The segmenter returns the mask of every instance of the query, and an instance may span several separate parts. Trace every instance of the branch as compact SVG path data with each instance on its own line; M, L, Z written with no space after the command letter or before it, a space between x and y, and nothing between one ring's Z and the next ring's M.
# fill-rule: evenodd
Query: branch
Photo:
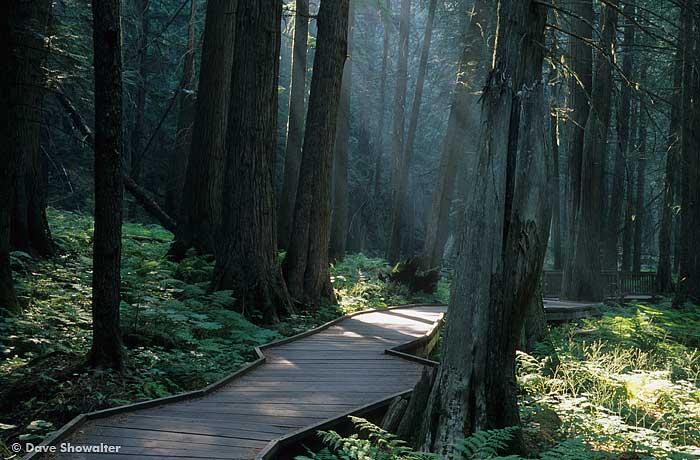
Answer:
M158 204L155 200L151 198L147 190L135 182L122 168L122 177L125 189L132 195L141 206L165 228L171 232L175 231L177 224ZM70 100L64 93L56 89L54 93L60 104L64 107L75 128L82 134L84 142L94 147L94 134Z

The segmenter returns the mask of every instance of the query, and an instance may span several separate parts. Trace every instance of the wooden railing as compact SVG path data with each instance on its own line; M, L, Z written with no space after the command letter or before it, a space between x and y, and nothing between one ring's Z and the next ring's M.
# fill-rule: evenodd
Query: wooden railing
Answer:
M603 271L601 274L601 281L604 287L604 293L606 298L621 298L627 296L653 296L656 294L655 289L655 280L656 274L653 272L629 272ZM543 272L543 293L545 297L559 297L561 293L563 275L561 271L553 271L547 270Z

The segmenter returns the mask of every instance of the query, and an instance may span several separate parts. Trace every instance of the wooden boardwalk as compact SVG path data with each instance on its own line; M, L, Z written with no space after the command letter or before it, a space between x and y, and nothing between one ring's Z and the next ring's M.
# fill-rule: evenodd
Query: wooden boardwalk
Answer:
M108 410L79 417L45 442L54 445L69 442L74 447L104 444L120 446L119 453L50 453L47 458L82 460L142 459L146 460L243 459L270 458L284 441L345 415L383 403L399 393L411 390L429 362L403 354L403 349L423 345L434 336L446 306L413 306L415 307L368 312L345 318L322 330L263 348L264 357L255 365L231 377L204 396L197 392L177 398L167 398L158 402ZM40 458L35 454L26 458Z

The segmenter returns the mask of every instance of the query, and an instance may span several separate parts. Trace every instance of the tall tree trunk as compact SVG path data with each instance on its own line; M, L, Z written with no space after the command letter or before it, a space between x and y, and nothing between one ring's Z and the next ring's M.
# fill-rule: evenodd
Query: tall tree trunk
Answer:
M215 246L216 263L211 290L233 290L239 306L246 313L259 312L265 321L275 321L280 312L290 312L291 302L277 262L276 227L276 209L274 184L277 107L277 90L281 36L280 24L283 3L279 0L262 0L238 9L236 16L236 34L233 61L233 69L247 69L232 73L228 129L226 143L227 150L223 194L223 224Z
M553 168L552 189L552 222L553 266L553 270L561 270L563 257L562 250L561 206L561 193L560 174L559 155L560 133L559 110L560 88L559 83L555 83L550 102L550 144L552 151ZM558 72L554 71L554 79L560 79Z
M682 5L683 9L682 41L683 45L683 92L681 160L683 164L681 178L681 229L679 254L680 258L678 284L673 304L679 306L689 299L697 302L700 298L700 244L697 237L697 229L700 225L700 148L700 78L697 74L700 55L700 44L697 35L700 28L700 20L696 14L699 7L697 0L685 0Z
M379 103L377 109L377 127L374 131L374 149L375 155L372 176L370 211L371 218L368 222L368 227L374 237L375 247L384 247L380 242L386 237L383 212L384 206L384 199L382 187L383 160L386 156L385 151L385 135L384 130L386 119L387 95L387 75L389 71L389 57L391 25L390 20L391 1L381 0L379 14L383 28L381 70L379 88Z
M355 4L351 1L350 5L348 33L348 57L345 62L342 79L340 100L339 102L333 173L333 206L329 256L333 260L341 259L345 255L347 243L348 229L348 150L350 139L350 102L352 87L352 73L353 69L352 58L352 42Z
M122 117L121 9L119 0L104 0L92 3L95 87L95 218L93 259L92 300L93 334L92 346L88 356L88 363L92 366L105 367L120 370L123 366L124 355L120 327L120 278L123 191L122 176L122 145L123 140Z
M191 246L202 252L214 252L215 229L222 223L222 197L226 151L226 137L228 121L235 35L237 0L208 1L202 53L202 58L191 144L182 198L182 204L176 237L177 240L170 252L181 256Z
M644 104L640 103L640 109L637 139L638 144L637 173L635 197L634 241L632 270L635 272L641 271L643 232L645 231L646 223L645 185L646 181L645 171L646 167L647 125L647 115L645 112ZM642 86L646 85L647 66L643 66L639 80Z
M185 182L188 159L188 155L191 150L192 128L194 117L196 96L194 87L195 79L195 58L194 54L196 1L192 0L191 5L188 29L188 36L186 52L184 57L183 74L179 90L179 108L175 138L175 144L166 185L165 207L168 213L178 221L180 220L181 201Z
M682 50L680 46L676 53L674 65L674 94L672 99L673 105L671 109L667 145L663 198L660 214L661 218L661 225L658 238L659 250L659 256L657 265L655 285L657 293L668 293L673 291L671 249L673 238L673 208L675 204L679 158L679 146L681 141L680 124L680 108L682 104L682 96L681 89L683 73L683 61Z
M450 301L450 317L445 327L443 358L428 400L418 436L419 446L443 456L461 455L454 444L471 432L519 425L515 376L515 353L527 311L538 285L549 233L550 209L548 198L550 191L551 159L546 148L547 136L544 124L546 113L542 82L543 42L547 8L531 0L500 0L498 35L494 66L484 90L482 116L483 132L466 211L460 219L459 254Z
M394 112L391 149L392 160L391 197L395 201L398 190L404 150L406 98L407 89L409 40L411 8L411 0L401 0L401 9L399 19L399 30L397 63L396 82L394 100ZM387 257L390 263L396 263L401 256L400 233L396 236L392 225L388 240Z
M294 22L294 26L291 79L284 171L284 179L282 191L279 203L279 220L278 243L279 247L285 250L288 246L291 229L300 168L303 137L305 108L305 95L307 64L307 46L309 23L309 0L296 0L296 12Z
M448 232L449 213L453 197L455 180L458 170L471 167L475 160L475 152L465 150L464 140L469 136L478 137L479 117L478 91L484 79L488 58L488 37L492 28L487 14L493 7L491 3L485 0L476 0L471 12L463 40L463 50L457 73L457 78L453 92L446 134L443 142L438 181L433 193L421 263L423 270L436 267L441 263Z
M600 299L604 295L601 274L600 248L602 219L600 207L602 200L601 184L611 110L612 84L612 62L614 52L617 16L617 0L611 0L610 4L604 4L601 16L601 51L596 55L595 66L596 79L593 84L590 107L584 133L577 205L571 209L574 218L574 224L571 228L571 236L570 259L563 277L562 297L569 299Z
M604 228L603 269L618 270L618 245L620 238L621 222L624 199L625 172L626 160L629 150L630 129L629 125L632 90L631 84L623 80L621 83L620 100L617 113L617 126L618 142L615 156L612 188L610 202ZM623 52L622 65L622 71L625 77L631 81L634 67L634 54L636 25L632 22L635 16L635 0L625 3L623 10L623 15L625 19L622 47Z
M306 125L298 189L293 222L293 231L284 265L284 271L291 295L297 302L315 306L336 301L330 281L328 249L330 235L330 206L332 158L337 126L338 101L340 96L343 68L347 53L348 21L349 0L322 0L317 17L318 31L317 44Z
M10 226L14 189L18 149L12 148L14 144L14 133L11 126L14 111L12 95L15 87L17 64L17 53L12 45L13 19L16 7L15 1L0 2L0 62L4 62L7 67L6 71L0 72L0 145L8 147L3 160L3 166L0 170L0 319L9 314L16 314L21 311L16 297L10 263Z
M13 133L13 147L19 150L16 159L16 180L14 198L14 207L11 223L12 244L16 249L38 256L50 256L53 252L53 245L46 216L46 195L47 177L40 143L43 114L43 103L46 83L45 62L47 55L47 37L52 5L50 0L38 0L30 2L17 2L12 20L14 28L13 39L17 56L17 63L14 96L12 124Z
M413 150L418 124L426 75L437 0L430 0L428 7L428 13L416 80L414 95L406 142L397 172L398 176L393 198L389 244L389 260L392 264L397 262L401 254L401 242L402 228L405 218L404 214L406 206L410 170L413 154Z
M130 146L129 170L130 176L135 182L139 183L141 179L141 157L145 141L145 118L147 83L147 66L149 23L147 12L149 5L149 0L134 0L133 8L136 12L135 22L138 29L135 44L137 48L137 85L134 104L134 119L131 131ZM129 207L129 216L133 217L136 213L138 203L132 202Z
M637 147L634 142L627 147L627 157L625 160L625 211L622 232L622 256L621 267L622 271L631 271L632 267L634 232L634 176L632 166L633 157L637 154ZM639 118L638 103L636 99L631 102L631 108L629 130L629 134L636 133Z
M593 63L591 47L586 41L592 42L594 17L592 0L571 1L573 15L571 19L572 25L572 34L581 38L570 39L570 58L572 75L570 90L570 102L571 108L568 159L567 204L566 208L567 228L564 263L563 286L570 282L567 275L570 270L572 259L574 236L576 225L576 212L579 208L584 137L589 110L589 97L592 89Z

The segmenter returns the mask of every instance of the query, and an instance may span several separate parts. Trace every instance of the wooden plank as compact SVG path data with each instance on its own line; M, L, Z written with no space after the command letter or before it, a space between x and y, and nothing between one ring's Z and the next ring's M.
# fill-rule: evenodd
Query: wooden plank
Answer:
M235 435L234 430L239 431L244 433L249 432L268 435L272 437L287 432L285 428L274 427L266 423L258 423L247 421L245 423L237 422L232 422L231 419L225 416L218 418L211 416L207 417L204 423L200 417L194 418L171 416L160 416L143 414L145 415L134 415L129 418L128 423L128 428L159 429L165 427L175 426L192 433L197 432L196 434L207 434L198 432L208 430L213 433L213 429L222 428L221 433ZM103 421L95 421L99 424Z
M200 446L231 447L248 448L262 448L273 438L269 437L261 440L220 436L215 436L176 432L132 429L108 427L102 427L101 430L96 430L78 438L81 443L90 444L99 444L100 442L111 445L128 445L135 446L148 444L154 447L181 446L184 450L187 445Z
M198 427L192 424L176 423L170 423L166 425L145 422L123 425L106 422L97 422L94 429L87 430L83 435L89 435L100 434L136 438L153 439L154 434L159 433L161 439L172 439L173 435L227 439L236 440L240 443L251 443L257 446L259 442L266 442L282 433L265 433L254 431L245 431L237 427L224 427L209 425L201 420Z

